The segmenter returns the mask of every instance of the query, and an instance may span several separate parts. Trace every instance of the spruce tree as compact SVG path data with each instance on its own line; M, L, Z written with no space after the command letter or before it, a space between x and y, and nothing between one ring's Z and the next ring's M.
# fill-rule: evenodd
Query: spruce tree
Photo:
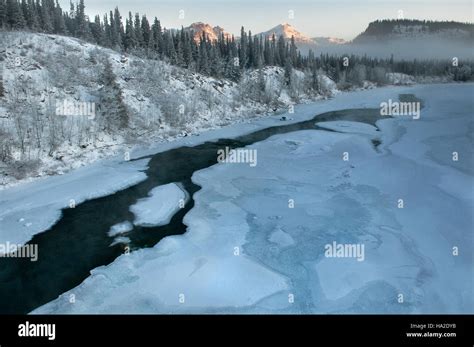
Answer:
M320 91L320 86L318 76L318 72L316 67L315 65L312 69L311 74L311 89L317 93L321 92Z
M181 39L184 43L183 44L183 56L184 66L188 69L191 65L193 57L192 54L192 44L193 40L192 37L190 37L189 33L182 31L181 35Z
M254 50L254 54L253 67L258 69L262 68L263 64L264 64L263 51L261 41L256 35L254 38L254 45L253 43Z
M253 67L254 63L255 54L255 50L254 48L252 35L251 31L249 31L248 36L248 41L247 46L248 44L247 55L247 66L245 67Z
M292 84L292 68L291 63L289 59L286 59L285 65L284 68L284 73L285 83L288 87L289 86Z
M34 0L28 0L27 8L28 10L28 14L26 18L27 25L31 30L35 31L39 31L40 29L40 23L38 11L36 6Z
M290 53L289 59L292 66L295 67L297 64L297 48L295 42L294 36L291 37L290 46Z
M26 27L28 21L29 13L27 2L26 0L21 0L19 5L20 9L21 12L24 19L24 23Z
M135 48L137 43L136 41L135 30L134 30L132 14L133 13L129 12L129 17L126 21L125 36L124 44L125 48L127 51L131 50Z
M89 27L88 22L86 19L85 10L84 0L80 0L76 10L76 17L78 32L77 30L77 35L81 38L85 39L89 39L91 35Z
M66 22L67 29L69 33L73 36L76 36L77 34L77 28L76 13L76 9L73 2L71 0L70 4L70 8Z
M240 48L239 53L239 60L240 66L243 70L246 67L247 63L247 36L243 26L241 28Z
M116 7L114 12L114 16L115 30L117 36L116 39L119 49L123 48L123 41L125 34L123 25L122 21L122 17L120 14L118 7Z
M280 66L285 67L286 65L286 45L283 36L280 35L277 42L277 54L279 61L280 62L278 62Z
M99 15L96 15L93 24L90 24L91 32L92 35L96 43L97 42L99 45L106 46L104 33L104 28L101 22L100 17Z
M5 91L3 83L3 77L0 73L0 98L4 97L5 95Z
M104 34L104 45L107 47L111 47L112 45L112 38L111 27L106 13L103 18Z
M148 42L147 47L147 51L148 57L152 57L155 56L156 51L155 48L155 40L154 35L152 30L150 30Z
M58 0L56 0L56 5L54 9L54 29L56 33L61 34L66 34L67 32L66 26L64 18L62 9L59 4Z
M6 15L7 23L10 28L18 30L19 29L23 29L25 26L25 20L22 13L21 9L17 1L15 0L7 0L6 3Z
M104 119L106 129L111 132L124 129L128 127L129 119L129 115L123 99L122 91L119 85L116 81L116 77L110 62L106 57L104 64L104 70L102 78L103 84L100 95L100 107L101 113Z
M270 46L270 42L267 37L264 40L264 64L267 65L273 65L272 63L272 59Z
M151 28L146 16L145 15L142 17L141 24L141 30L143 37L143 46L146 47L147 47L150 39L150 34Z
M163 45L162 32L160 21L155 17L153 26L152 27L153 34L154 40L154 47L156 51L160 54L163 54L162 45Z
M7 13L6 4L5 0L0 0L0 30L4 28L7 24L6 19Z
M278 65L280 64L279 55L277 54L276 43L276 38L275 34L273 34L271 39L270 46L270 55L272 63L272 65Z
M117 37L118 35L118 33L116 33L116 27L115 22L114 15L112 11L110 11L109 19L110 21L109 33L110 41L110 45L113 47L117 47L118 43Z
M167 37L168 37L168 41L166 46L168 50L168 54L167 55L169 59L170 63L176 65L177 61L177 56L175 46L175 39L173 34L168 34Z
M4 73L3 68L4 70L3 64L4 63L0 64L0 98L5 96L5 91L3 83L4 79L3 75Z
M143 47L144 45L144 39L142 31L140 19L140 15L137 13L135 15L134 29L138 48L139 47Z
M183 44L184 46L183 37L184 28L182 27L180 32L181 33L176 36L176 64L179 66L183 67L185 66L184 61L184 49Z
M198 64L199 72L203 74L208 75L210 70L209 69L209 59L207 45L206 37L204 33L203 34L201 38L199 49L199 57Z
M217 49L215 45L209 44L208 47L208 56L209 74L212 76L218 77L218 79L221 75L221 70L219 66L220 64Z
M163 31L162 38L162 43L159 48L159 51L160 55L162 58L169 57L169 47L170 35L169 31Z
M51 16L47 5L46 4L45 0L43 0L43 1L40 7L40 11L41 25L43 32L49 33L53 33L54 29ZM38 7L38 2L37 5Z

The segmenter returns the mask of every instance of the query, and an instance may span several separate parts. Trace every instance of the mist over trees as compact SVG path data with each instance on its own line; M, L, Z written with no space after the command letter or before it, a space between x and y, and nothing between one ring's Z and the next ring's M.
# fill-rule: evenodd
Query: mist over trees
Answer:
M370 23L365 31L353 40L355 41L362 40L364 36L369 36L382 37L388 34L394 33L399 28L401 27L414 28L410 30L417 30L424 32L435 33L444 30L464 30L469 33L469 38L474 39L474 25L470 23L463 23L451 21L435 21L425 20L403 19L385 19L383 20L377 20Z

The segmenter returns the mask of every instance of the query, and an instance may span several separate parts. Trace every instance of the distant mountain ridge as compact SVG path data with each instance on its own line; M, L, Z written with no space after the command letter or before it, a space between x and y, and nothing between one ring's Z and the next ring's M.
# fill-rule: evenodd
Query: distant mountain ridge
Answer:
M325 47L336 45L342 45L348 43L344 40L339 38L329 37L318 37L312 38L303 34L290 24L284 23L276 26L267 31L256 34L258 37L270 39L274 36L277 40L281 35L287 43L293 37L296 45L303 53L307 53L311 48L314 52L318 46ZM192 32L195 42L199 42L204 34L210 41L214 42L218 40L219 36L223 34L225 38L231 38L232 34L228 33L221 26L213 26L209 24L201 22L196 22L183 29L187 31Z
M355 43L369 43L374 41L385 40L431 38L462 40L470 40L474 39L474 24L451 21L432 21L403 19L395 20L378 20L370 23L365 31L356 37L352 42Z

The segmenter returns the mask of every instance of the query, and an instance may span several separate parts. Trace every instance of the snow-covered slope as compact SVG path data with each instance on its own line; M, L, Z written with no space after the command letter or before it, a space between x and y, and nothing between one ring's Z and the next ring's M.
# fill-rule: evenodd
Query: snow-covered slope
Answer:
M30 178L65 172L105 157L128 152L135 146L142 146L159 141L171 140L180 136L226 125L230 123L246 121L254 117L287 107L296 101L290 98L282 75L277 68L267 68L268 87L275 91L270 99L248 92L258 87L258 81L244 76L241 83L209 77L170 65L166 62L121 55L115 51L90 44L74 38L51 35L11 32L0 32L0 59L2 64L5 97L0 97L0 187ZM105 65L106 60L111 63L116 82L120 88L124 104L129 113L129 121L126 129L116 132L108 131L107 108L102 104L103 96ZM93 117L57 114L57 105L65 102L91 105L95 110ZM298 93L298 101L319 96Z

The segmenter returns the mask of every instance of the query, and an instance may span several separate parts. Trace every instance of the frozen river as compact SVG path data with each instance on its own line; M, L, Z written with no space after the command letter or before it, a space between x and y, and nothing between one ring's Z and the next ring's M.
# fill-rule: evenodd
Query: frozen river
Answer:
M420 86L409 88L389 88L359 94L367 103L362 103L353 96L345 102L327 101L333 109L314 108L313 116L299 121L297 108L292 124L276 123L242 135L166 150L123 165L137 165L140 174L124 188L84 202L72 209L64 209L53 226L31 236L29 243L38 245L39 255L37 263L24 259L0 259L0 313L72 313L367 313L448 313L473 312L473 106L473 84ZM377 106L408 92L424 101L419 119L404 117L383 119ZM217 163L217 151L226 147L255 151L258 159L255 166L244 163ZM14 208L0 215L0 226L9 226L8 236L14 232L13 222L28 215L26 209ZM0 200L0 205L19 199L19 191ZM144 218L151 219L156 226L136 221ZM153 214L153 203L158 209L164 216ZM304 112L312 112L309 104Z

